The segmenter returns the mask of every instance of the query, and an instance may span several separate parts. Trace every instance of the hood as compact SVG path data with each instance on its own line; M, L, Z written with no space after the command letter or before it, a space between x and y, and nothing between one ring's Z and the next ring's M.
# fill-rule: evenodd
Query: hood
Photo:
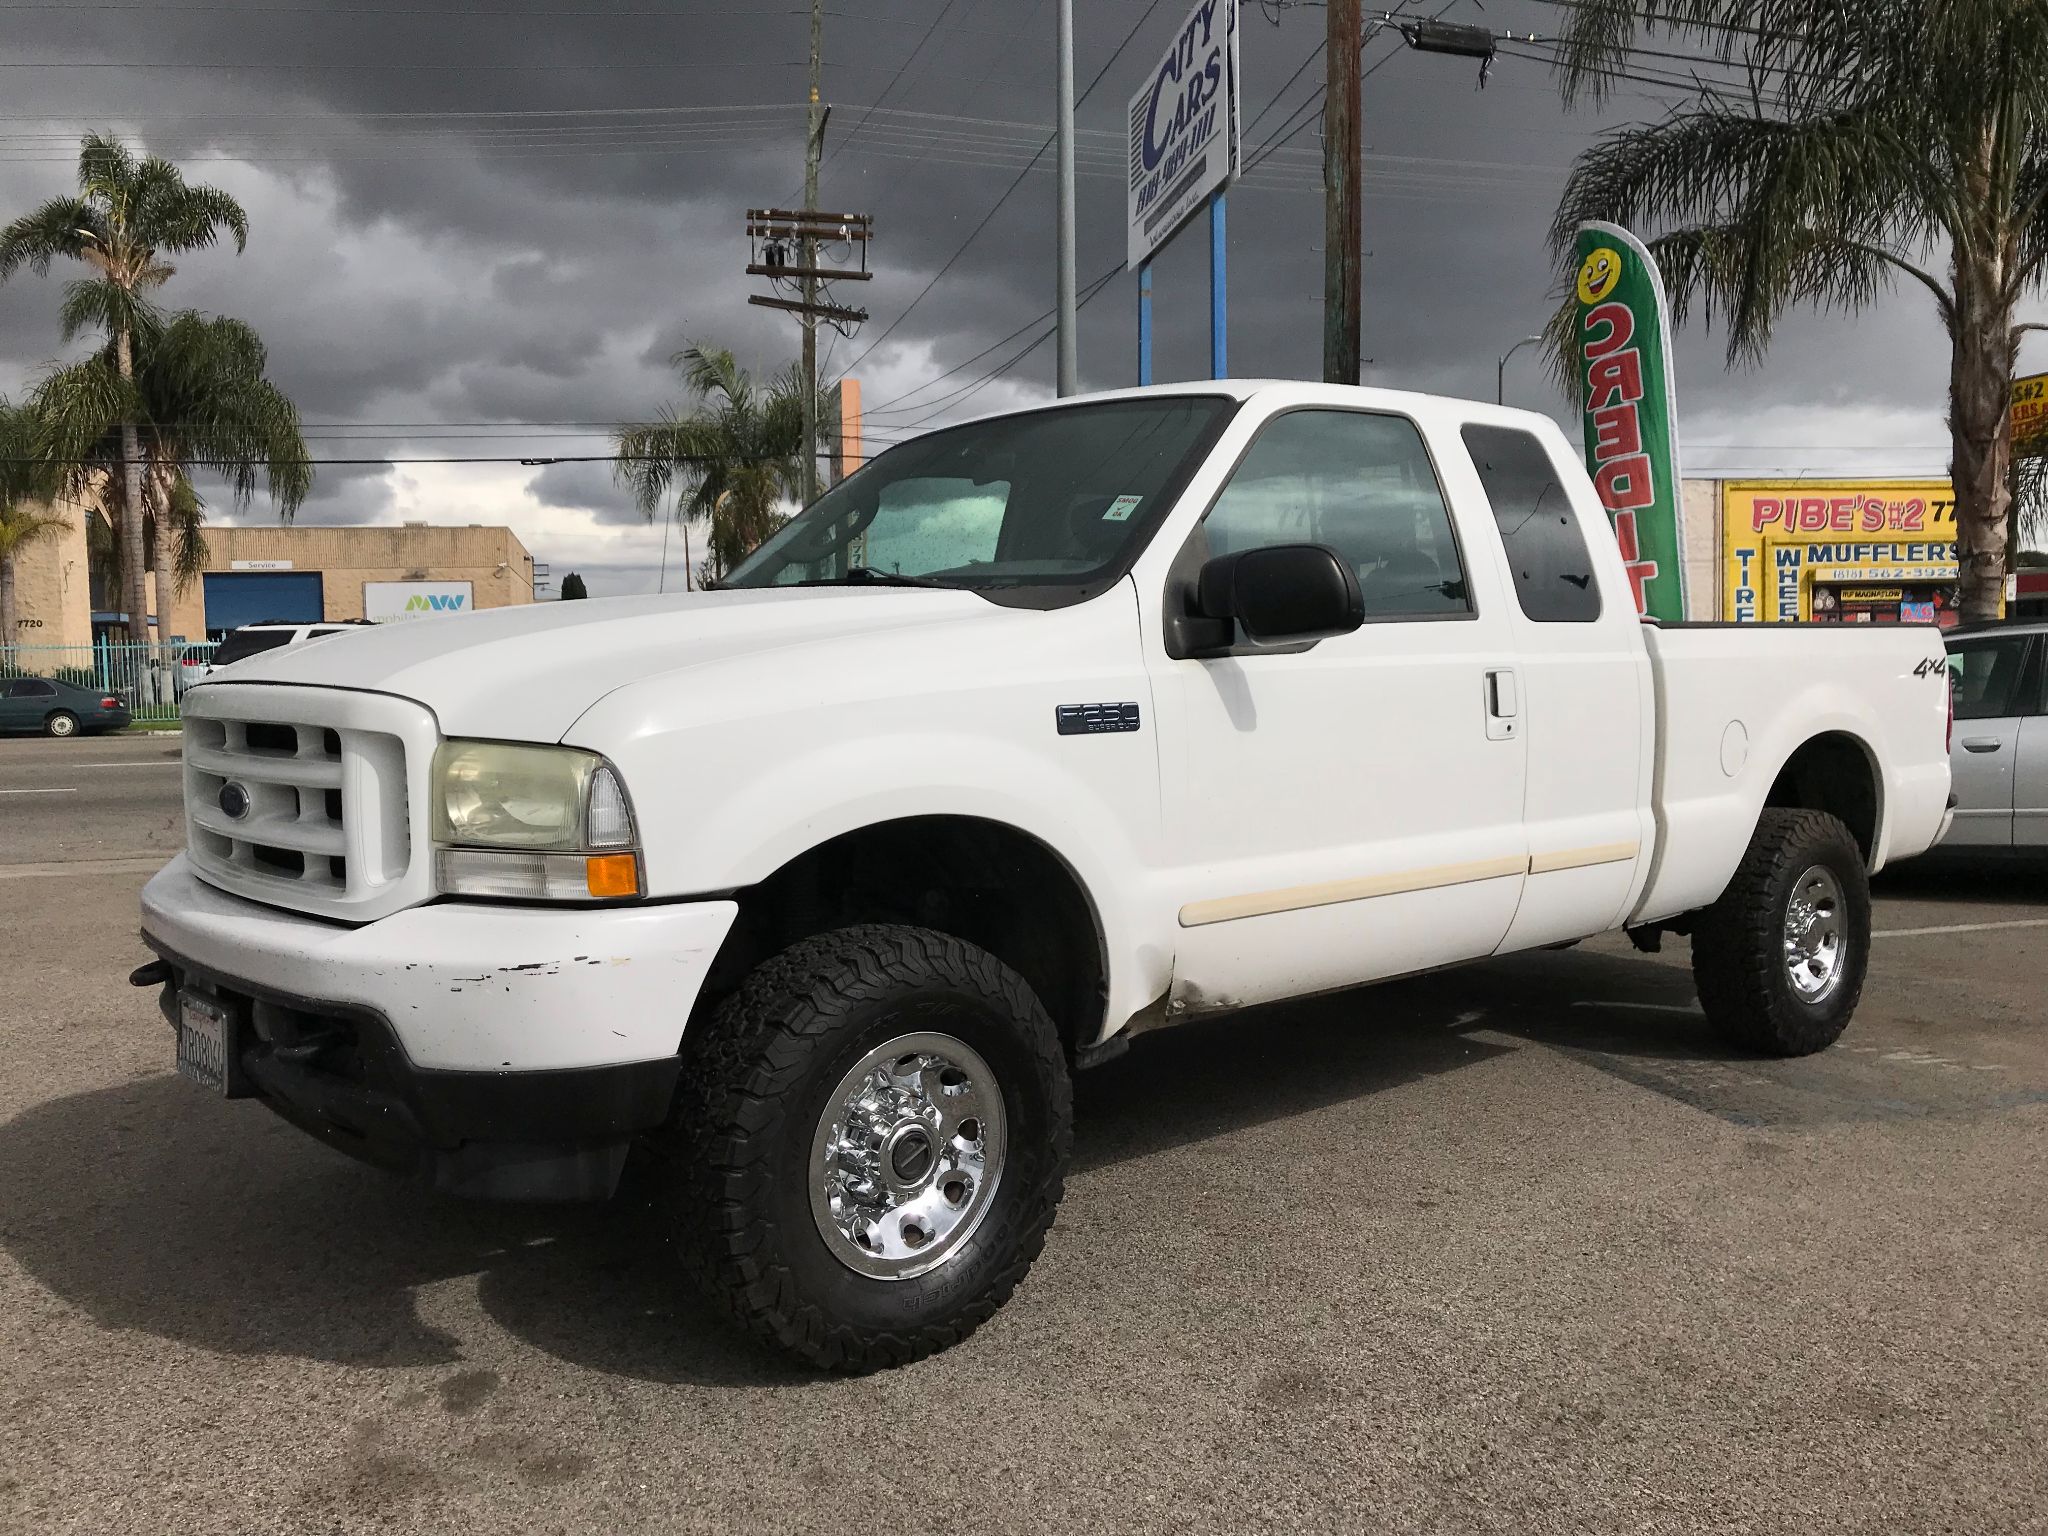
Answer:
M718 661L814 642L1001 619L1006 612L969 592L866 586L855 588L766 589L536 604L387 623L259 654L213 675L204 688L258 683L303 685L375 691L415 700L435 712L444 733L539 741L558 741L584 712L619 687Z

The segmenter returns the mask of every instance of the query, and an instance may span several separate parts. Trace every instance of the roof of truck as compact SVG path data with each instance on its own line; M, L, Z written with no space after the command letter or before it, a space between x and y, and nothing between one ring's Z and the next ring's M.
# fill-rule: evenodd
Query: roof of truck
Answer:
M1365 407L1416 415L1449 405L1503 422L1512 419L1555 426L1550 417L1542 414L1459 397L1390 388L1328 384L1318 381L1260 378L1248 379L1195 380L1095 392L1015 406L944 424L954 426L1068 406L1162 396L1225 396L1243 402L1268 393L1283 392L1307 402Z

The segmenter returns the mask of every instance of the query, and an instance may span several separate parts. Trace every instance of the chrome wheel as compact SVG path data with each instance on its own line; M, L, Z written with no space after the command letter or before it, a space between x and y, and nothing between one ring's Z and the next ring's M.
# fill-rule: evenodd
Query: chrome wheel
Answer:
M845 1074L826 1102L813 1142L811 1208L819 1233L835 1257L855 1272L878 1279L907 1279L936 1269L958 1253L987 1214L1000 1183L1007 1141L1002 1095L986 1060L958 1039L938 1032L898 1036L874 1048Z
M1795 882L1785 918L1783 939L1786 970L1795 994L1808 1004L1822 1002L1836 987L1845 971L1846 927L1842 887L1834 874L1825 866L1809 867Z

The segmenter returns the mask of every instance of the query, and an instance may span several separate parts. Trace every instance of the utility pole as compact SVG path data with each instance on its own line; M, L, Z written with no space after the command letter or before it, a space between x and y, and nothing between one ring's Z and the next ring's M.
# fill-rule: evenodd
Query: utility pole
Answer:
M1056 367L1057 395L1064 397L1078 393L1076 254L1076 219L1072 0L1058 0L1057 83L1056 121L1058 176L1056 227Z
M1325 252L1324 381L1355 386L1360 378L1361 332L1361 201L1360 197L1361 33L1361 0L1327 0L1326 93L1324 114Z
M807 507L819 495L817 449L817 315L817 279L807 274L802 280L802 302L807 308L802 317L803 433L802 501ZM821 98L822 42L824 0L811 0L809 43L809 90L803 210L808 216L816 211L824 119ZM816 240L807 232L802 243L802 266L809 272L818 268Z

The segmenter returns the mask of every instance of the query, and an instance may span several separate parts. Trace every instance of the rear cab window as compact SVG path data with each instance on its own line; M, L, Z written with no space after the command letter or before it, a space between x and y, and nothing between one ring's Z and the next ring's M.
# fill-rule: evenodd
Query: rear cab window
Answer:
M1569 498L1544 443L1533 434L1512 428L1472 424L1463 427L1461 436L1477 470L1507 552L1517 599L1525 616L1540 623L1597 623L1604 603L1589 548Z

